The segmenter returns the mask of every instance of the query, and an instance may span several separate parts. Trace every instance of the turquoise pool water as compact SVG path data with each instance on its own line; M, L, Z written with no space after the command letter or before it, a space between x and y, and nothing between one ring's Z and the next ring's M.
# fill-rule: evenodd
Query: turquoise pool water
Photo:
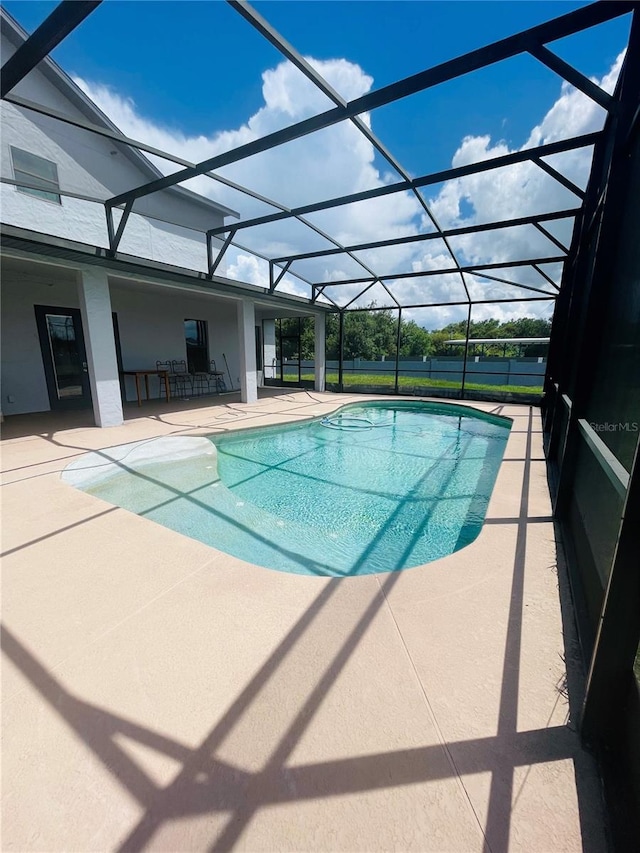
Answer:
M327 418L286 426L241 431L192 440L203 442L195 456L167 461L148 461L134 469L125 457L114 466L107 466L99 481L85 488L88 492L246 561L276 570L326 576L348 576L401 570L443 557L468 545L479 535L511 425L511 420L482 413L467 407L428 403L374 401L346 406Z

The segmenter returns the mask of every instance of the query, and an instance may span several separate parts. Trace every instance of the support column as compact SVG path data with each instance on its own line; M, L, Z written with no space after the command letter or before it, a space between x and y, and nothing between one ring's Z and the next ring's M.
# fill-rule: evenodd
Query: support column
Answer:
M339 329L338 352L338 390L343 393L344 390L343 374L344 356L344 309L339 311Z
M114 335L112 313L107 272L97 268L86 268L79 273L78 289L94 414L96 425L101 427L116 426L123 423L123 413Z
M314 330L315 334L314 349L315 390L321 392L325 390L326 354L326 318L324 313L315 315L315 325Z
M244 299L238 302L238 323L240 366L241 402L246 403L252 403L257 402L257 374L255 344L255 310L253 300Z

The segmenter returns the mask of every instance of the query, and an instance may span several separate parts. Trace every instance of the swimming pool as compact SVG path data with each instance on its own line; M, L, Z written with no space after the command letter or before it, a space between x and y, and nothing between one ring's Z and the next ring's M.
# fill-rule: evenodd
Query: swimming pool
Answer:
M510 419L481 412L466 406L406 401L371 401L347 405L325 418L283 426L244 430L200 438L163 438L91 454L71 464L64 473L65 479L85 491L246 561L280 571L327 576L349 576L401 570L435 560L469 545L479 535L511 426Z

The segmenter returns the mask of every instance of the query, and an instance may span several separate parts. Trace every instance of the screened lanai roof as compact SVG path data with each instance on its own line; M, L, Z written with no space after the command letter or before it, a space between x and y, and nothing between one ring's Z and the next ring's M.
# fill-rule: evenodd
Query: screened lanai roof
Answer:
M112 253L116 255L130 215L142 198L178 184L208 195L241 214L207 233L209 277L213 278L223 258L233 263L238 278L250 273L274 292L292 292L341 311L368 308L414 309L508 304L538 305L549 313L559 291L564 266L572 257L572 244L590 224L581 220L593 152L606 156L607 134L618 107L616 83L624 73L624 62L597 80L562 58L567 41L618 19L626 19L626 33L637 3L596 1L529 29L362 92L354 92L331 64L309 60L250 4L229 0L226 9L230 37L238 37L239 56L260 38L272 46L287 73L304 76L304 103L283 109L277 127L253 128L197 163L130 136L117 139L150 157L163 175L104 201ZM432 93L497 70L507 88L515 62L530 69L533 87L541 73L555 77L559 101L570 111L580 105L586 117L577 133L546 116L518 149L477 135L454 146L447 163L433 163L427 141L423 160L415 144L408 165L384 142L389 122L400 120L396 105L409 101L428 112ZM28 109L40 109L11 92L22 76L90 14L100 14L98 2L62 3L3 68L3 97ZM357 148L372 167L359 174L357 187L348 169L343 176L332 174L332 162L341 169L338 150ZM453 97L451 114L435 112L430 134L446 134L447 121L455 121L459 100ZM227 98L234 98L232 75L218 82ZM276 187L268 179L277 162L280 179ZM420 47L404 32L407 52ZM282 172L282 157L297 168ZM332 179L317 180L319 169ZM604 187L589 187L591 193L603 192Z

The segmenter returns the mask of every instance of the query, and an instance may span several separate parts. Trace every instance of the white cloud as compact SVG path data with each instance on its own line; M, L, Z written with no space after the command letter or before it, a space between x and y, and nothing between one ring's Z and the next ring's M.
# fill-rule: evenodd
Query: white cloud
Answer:
M600 129L604 119L604 110L588 97L566 83L562 83L560 97L544 117L541 123L532 130L530 137L524 148L551 142L564 138L569 134L574 135L589 133ZM594 76L591 80L611 95L613 93L622 65L626 51L622 51L616 59L611 69L600 80Z
M225 276L231 279L265 288L269 287L269 273L268 262L253 255L248 255L232 249L229 254ZM279 284L278 288L279 292L310 298L310 287L291 276L285 275Z
M434 209L443 226L451 227L527 214L545 209L552 210L575 204L578 199L533 164L523 163L492 172L464 177L447 183L433 201ZM534 127L521 150L598 130L602 127L605 115L603 109L581 92L563 82L560 96L538 125ZM464 137L452 160L453 167L510 154L508 146L502 140L492 144L490 136ZM556 161L549 160L551 165L562 160L562 172L580 186L584 186L591 159L590 150L579 149L558 156ZM617 58L611 70L601 80L593 79L607 91L612 92L624 57L623 52ZM466 217L460 216L460 205L463 199L473 207L474 215Z
M262 287L269 287L268 264L255 256L239 254L235 262L228 265L225 273L225 277Z
M522 163L510 167L447 182L429 202L442 227L457 227L579 206L579 199L534 164ZM564 82L558 99L531 132L522 150L601 129L605 118L604 110L588 97ZM486 263L558 253L555 246L531 226L485 234L473 234L451 240L452 246L463 262ZM501 156L512 151L503 140L493 142L489 136L469 136L464 138L452 160L452 165L457 166ZM546 159L549 163L581 187L585 186L591 162L591 149L579 149ZM521 306L504 304L474 308L474 318L494 316L504 320L520 316L549 316L550 303L532 302ZM532 269L515 269L494 272L512 281L550 289ZM490 297L501 298L516 291L495 283L469 280L474 297L479 288ZM624 51L617 58L609 72L600 79L591 79L609 93L613 92L624 57ZM571 235L571 220L564 220L560 223L548 225L549 230L568 245ZM462 311L458 311L454 319L460 319ZM472 211L465 216L463 209Z
M350 121L337 125L221 169L221 175L290 207L380 186L389 181L388 175L380 173L374 164L374 148ZM290 63L284 62L262 74L264 105L239 128L223 131L211 136L189 136L141 116L133 101L102 85L76 78L76 82L125 134L192 161L198 162L261 137L330 107L332 103ZM310 218L340 241L363 241L376 238L381 230L389 236L409 233L419 204L408 194L402 193L387 199L373 201L370 206L354 205ZM256 232L246 231L241 234L241 242L266 255L279 255L307 250L299 235L304 231L304 238L313 240L312 248L328 247L332 245L296 222L283 222ZM369 91L373 81L359 66L343 59L320 61L309 58L310 62L341 95L350 100ZM273 209L201 176L184 185L239 210L245 220ZM176 165L151 157L160 170L166 173L175 171ZM316 264L316 280L323 280L325 276L321 266Z
M350 122L345 122L222 169L220 174L291 207L383 185L393 179L375 167L373 147ZM262 74L264 105L240 127L209 135L188 135L142 116L133 101L104 86L79 79L75 80L125 134L197 162L263 136L331 107L330 101L290 63L284 62ZM456 227L578 206L580 199L532 163L525 163L447 182L428 202L442 227ZM315 224L345 244L429 232L433 227L412 194L400 193L308 216ZM532 226L456 238L451 245L461 261L473 263L503 262L520 257L557 254L557 248ZM557 100L531 131L523 149L602 128L605 112L587 96L564 83ZM451 259L439 240L359 253L362 259L381 274L452 267ZM283 221L267 228L239 233L241 242L268 256L283 255L330 245L296 221ZM358 65L343 59L320 61L308 60L337 91L350 100L370 91L373 81ZM460 276L407 279L390 288L404 299L418 303L451 299L460 295ZM189 183L189 187L241 211L243 219L263 214L271 209L202 176ZM484 136L465 136L451 161L456 166L500 156L512 150L504 141ZM251 255L236 251L228 259L227 276L263 286L268 284L267 264ZM590 165L591 150L578 150L549 158L549 162L580 186L584 186ZM474 308L474 317L548 316L549 304L531 302L521 306L505 304ZM431 327L463 317L467 309L454 307L412 311L413 318ZM321 259L305 264L304 275L314 281L336 281L340 258L328 262ZM497 274L514 281L549 289L543 278L530 269L512 269ZM506 287L483 280L470 280L470 289L500 298ZM595 83L612 92L624 57L622 53L607 74ZM308 287L287 274L279 289L308 296ZM549 225L555 235L569 243L570 221ZM153 159L165 173L175 171L175 164ZM352 297L352 286L345 286L343 302Z

